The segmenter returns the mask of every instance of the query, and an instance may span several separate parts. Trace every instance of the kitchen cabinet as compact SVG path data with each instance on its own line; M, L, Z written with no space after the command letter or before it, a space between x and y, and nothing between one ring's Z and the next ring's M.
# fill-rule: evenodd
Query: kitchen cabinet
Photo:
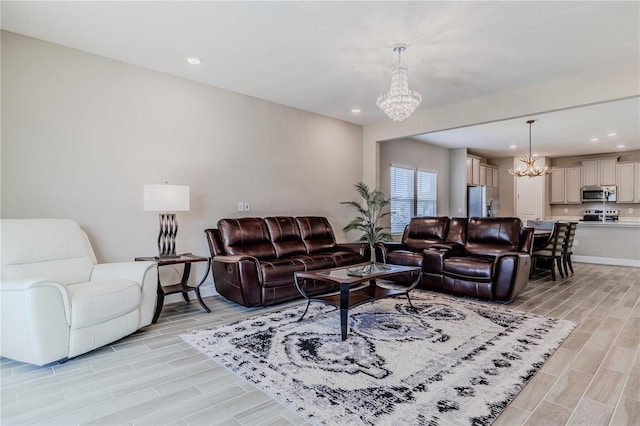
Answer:
M493 169L492 167L492 174L493 186L495 187L499 187L499 171L498 167L494 167Z
M481 164L481 159L472 155L467 155L466 162L466 179L467 185L484 185L490 187L498 187L498 179L499 175L498 171L498 167L486 164Z
M479 169L480 170L479 181L480 185L482 185L491 186L491 185L487 183L487 169L486 165L482 164L480 164Z
M484 164L480 164L479 167L480 171L479 182L480 185L485 185L489 187L498 187L498 168L495 166Z
M581 204L581 171L582 167L578 166L573 166L569 167L555 167L551 175L551 185L550 204Z
M585 160L582 161L582 186L616 185L616 171L617 157L608 157L610 158L605 158Z
M640 202L640 192L638 187L640 183L640 163L626 162L618 163L616 167L617 196L617 203L633 203Z
M467 185L480 185L480 158L478 157L468 155L466 160L467 178Z

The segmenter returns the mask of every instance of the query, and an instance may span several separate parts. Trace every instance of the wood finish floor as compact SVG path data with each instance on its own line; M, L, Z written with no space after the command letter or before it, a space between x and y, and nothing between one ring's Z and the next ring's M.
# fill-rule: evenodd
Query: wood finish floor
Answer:
M197 351L178 336L186 331L226 323L270 310L281 309L284 305L268 309L246 309L217 296L204 299L213 312L209 315L201 311L196 301L166 305L159 322L113 344L60 364L37 367L4 358L0 359L1 397L0 424L5 425L31 424L54 425L90 424L101 425L303 425L305 421L263 392ZM494 425L640 425L640 269L587 264L574 264L575 275L553 282L547 272L532 279L522 296L506 307L578 322L578 326L496 421Z

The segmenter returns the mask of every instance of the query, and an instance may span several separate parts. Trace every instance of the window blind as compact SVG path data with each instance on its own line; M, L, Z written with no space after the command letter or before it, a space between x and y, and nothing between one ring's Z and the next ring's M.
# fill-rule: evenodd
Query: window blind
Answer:
M390 171L390 179L391 233L402 233L405 227L414 216L436 216L437 212L437 174L435 173L403 167L391 166Z
M437 174L435 173L418 170L417 173L417 193L416 216L436 216L437 212L437 208L436 204L437 198L436 194L437 190Z
M390 175L390 182L391 186L390 191L391 233L402 233L405 227L413 216L415 195L414 186L414 174L415 170L401 167L391 166Z

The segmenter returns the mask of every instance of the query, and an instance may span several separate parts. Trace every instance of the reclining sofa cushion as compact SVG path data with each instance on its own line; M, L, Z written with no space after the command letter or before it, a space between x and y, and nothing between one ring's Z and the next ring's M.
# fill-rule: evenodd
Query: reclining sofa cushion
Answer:
M264 220L261 218L239 218L237 219L221 219L218 223L218 228L220 231L220 237L225 248L226 253L230 255L246 255L254 257L258 259L271 259L276 258L276 251L270 239L270 235Z
M305 270L314 270L334 267L335 262L331 256L322 254L313 254L307 255L307 249L302 239L297 221L294 217L280 216L282 217L267 217L264 219L277 255L279 259L286 258L304 266L300 269L291 267L292 271Z
M259 271L261 275L261 280L264 287L275 287L292 283L294 273L306 270L305 264L292 258L283 258L279 259L260 260L259 264Z
M331 251L335 248L336 243L332 228L327 219L323 217L314 217L309 216L305 217L296 217L295 219L299 227L301 236L305 247L308 254Z
M435 244L444 243L449 227L449 217L416 217L411 219L409 223L404 230L401 242L390 242L378 243L376 247L376 256L378 260L386 263L407 266L423 267L423 258L422 251L429 248ZM402 276L398 279L402 280Z
M306 248L302 240L297 222L293 217L287 217L281 216L279 217L268 217L264 218L270 237L272 243L275 249L276 255L279 258L303 254L306 254Z
M449 228L449 217L413 217L405 230L402 241L410 251L421 251L436 243L444 242Z
M485 258L481 257L453 257L446 260L445 263L444 269L451 277L472 278L482 281L491 281L494 269L494 258L490 257Z
M521 221L517 218L470 218L467 227L467 240L465 246L466 255L494 256L507 252L514 252L518 251L520 243L520 235Z
M334 263L331 267L336 267L358 263L366 261L358 253L348 250L342 250L336 243L332 227L325 217L307 216L302 217L296 217L303 242L307 250L308 255L320 254L330 257Z

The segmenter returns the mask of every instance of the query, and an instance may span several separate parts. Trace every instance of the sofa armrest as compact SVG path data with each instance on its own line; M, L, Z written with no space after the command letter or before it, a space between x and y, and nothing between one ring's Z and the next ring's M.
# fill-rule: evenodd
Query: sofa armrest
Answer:
M431 247L431 248L423 250L423 272L428 274L443 275L443 270L444 260L455 253L445 247L443 248L437 248Z
M501 254L496 257L495 271L495 275L493 279L493 286L494 298L509 301L515 299L518 295L527 286L531 264L531 258L529 254L520 252L509 252Z
M140 285L141 289L140 317L139 328L149 325L152 321L156 303L158 283L158 267L156 262L148 261L140 261L136 262L124 262L97 264L92 270L90 280L94 283L126 279L134 281Z
M60 283L41 278L20 280L0 280L1 322L1 350L0 355L32 364L41 365L66 358L69 353L69 330L71 322L70 297L66 287Z
M528 227L522 227L520 233L519 251L530 254L532 254L534 238L534 228Z
M222 255L213 257L211 265L215 288L218 293L230 300L248 307L262 305L261 292L262 285L258 259L254 257L245 255Z
M387 263L387 257L388 253L398 250L407 250L407 245L401 242L377 242L374 248L377 262Z
M371 251L370 246L366 243L341 243L335 245L336 249L341 250L353 252L358 254L363 257L367 260L371 258Z

